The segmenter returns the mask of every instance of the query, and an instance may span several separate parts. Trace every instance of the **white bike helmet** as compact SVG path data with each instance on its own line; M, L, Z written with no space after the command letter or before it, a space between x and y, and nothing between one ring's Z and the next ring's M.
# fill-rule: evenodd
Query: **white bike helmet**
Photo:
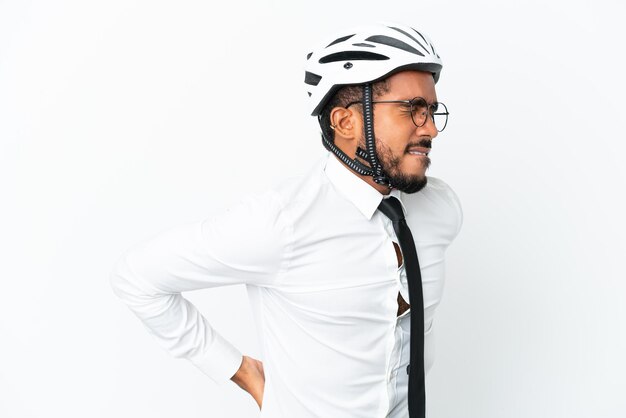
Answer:
M429 38L422 33L410 27L398 24L376 24L344 31L339 35L308 54L305 66L305 82L309 96L309 105L312 117L319 115L325 104L340 87L355 84L372 83L403 70L416 70L432 72L436 84L442 68L442 62Z
M305 66L305 83L309 97L309 107L311 115L319 118L325 105L341 87L348 85L364 85L363 108L367 151L358 149L356 154L370 163L371 168L348 156L335 146L333 141L327 138L322 128L322 139L325 147L339 157L345 164L358 173L372 176L377 183L391 186L378 161L374 145L371 96L371 84L403 70L415 70L431 72L437 83L442 67L442 62L429 38L417 30L405 25L389 23L364 26L344 31L338 36L332 38L308 54Z

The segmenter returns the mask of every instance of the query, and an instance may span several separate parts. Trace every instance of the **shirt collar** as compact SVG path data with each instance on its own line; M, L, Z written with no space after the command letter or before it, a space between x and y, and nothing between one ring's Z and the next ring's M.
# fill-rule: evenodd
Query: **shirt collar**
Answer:
M328 178L342 195L352 202L367 219L371 219L383 198L394 196L401 202L405 217L407 213L402 200L402 192L396 189L392 189L389 195L383 195L374 188L359 177L336 157L329 152L324 170Z

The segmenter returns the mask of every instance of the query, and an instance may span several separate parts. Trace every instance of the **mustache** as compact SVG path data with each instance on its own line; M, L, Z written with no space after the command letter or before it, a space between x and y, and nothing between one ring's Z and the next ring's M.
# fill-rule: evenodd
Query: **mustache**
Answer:
M411 147L417 147L432 148L432 139L425 139L427 138L414 142L413 142L407 145L407 149Z

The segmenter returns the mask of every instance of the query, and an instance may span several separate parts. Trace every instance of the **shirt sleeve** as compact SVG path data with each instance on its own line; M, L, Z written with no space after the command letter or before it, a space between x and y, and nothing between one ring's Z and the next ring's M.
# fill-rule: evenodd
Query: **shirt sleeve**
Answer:
M289 227L285 222L281 205L274 193L268 192L262 195L249 198L213 217L201 221L189 223L167 230L129 249L120 257L111 274L111 285L115 293L135 314L155 337L160 345L175 357L188 359L218 384L224 384L236 373L242 361L242 353L212 328L195 306L182 296L181 292L226 285L245 284L262 286L271 285L284 267L289 239L288 235Z
M460 232L462 228L463 222L463 212L461 202L458 196L451 187L449 190L449 194L453 203L455 209L456 215L456 228L454 236L457 237Z
M462 228L464 218L462 205L458 196L452 188L444 181L436 177L428 176L428 186L423 195L425 199L431 202L435 211L436 216L431 221L442 226L442 230L449 244L453 242L460 232Z

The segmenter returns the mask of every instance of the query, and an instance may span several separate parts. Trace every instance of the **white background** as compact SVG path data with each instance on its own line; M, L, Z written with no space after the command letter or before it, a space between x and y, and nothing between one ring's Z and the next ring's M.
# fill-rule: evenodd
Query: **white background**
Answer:
M168 227L202 218L283 177L301 172L323 153L314 119L307 116L302 64L311 47L343 27L376 20L400 21L424 30L433 40L445 63L437 94L452 112L448 129L433 141L431 175L445 179L461 197L465 215L464 229L448 251L446 291L436 319L437 360L428 381L430 418L626 417L625 202L624 67L625 8L620 1L303 1L273 0L217 3L206 1L0 1L0 279L0 417L255 417L258 409L252 399L232 383L220 387L187 362L171 358L111 291L107 277L119 255L128 247ZM230 287L186 294L225 336L246 353L255 357L259 350L244 287Z

